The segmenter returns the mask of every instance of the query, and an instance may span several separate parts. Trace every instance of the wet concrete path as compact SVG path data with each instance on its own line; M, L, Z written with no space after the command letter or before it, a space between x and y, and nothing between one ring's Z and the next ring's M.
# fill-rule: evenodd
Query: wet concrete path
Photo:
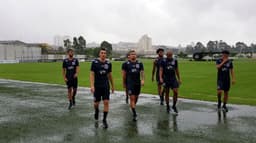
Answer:
M161 142L176 143L180 142L187 143L256 143L256 107L243 105L229 105L230 111L225 114L222 112L217 112L215 103L181 99L178 104L179 115L167 114L164 106L159 106L159 100L157 96L147 95L142 94L137 105L138 119L137 123L132 121L131 113L127 104L125 104L125 98L122 92L117 92L111 96L110 111L108 118L109 128L106 130L102 128L100 120L96 125L93 117L94 111L92 105L93 100L92 96L87 88L79 88L77 98L77 106L70 111L67 108L68 104L66 96L66 87L58 85L53 85L5 80L0 79L0 142L5 143L9 142L14 143L18 142L23 143L39 143L54 142L58 143L69 142L75 143L76 142L88 143L99 142L105 143L124 142L131 143L152 142L157 143Z

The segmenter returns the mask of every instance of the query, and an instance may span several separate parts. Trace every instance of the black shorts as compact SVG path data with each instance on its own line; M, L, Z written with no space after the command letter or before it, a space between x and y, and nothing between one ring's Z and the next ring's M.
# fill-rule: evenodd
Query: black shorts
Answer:
M66 81L67 88L77 88L78 86L78 79L76 78L71 78L69 79L68 79L67 83Z
M130 84L127 85L128 95L133 95L138 96L140 93L141 89L141 85L139 84L131 84L129 85Z
M217 90L229 91L230 89L230 81L226 81L218 80L217 83Z
M98 102L102 100L109 100L110 98L110 88L109 87L105 88L107 87L95 87L94 98L94 102Z
M172 80L168 81L164 81L163 87L164 86L166 88L171 88L172 89L179 88L179 84L177 80Z

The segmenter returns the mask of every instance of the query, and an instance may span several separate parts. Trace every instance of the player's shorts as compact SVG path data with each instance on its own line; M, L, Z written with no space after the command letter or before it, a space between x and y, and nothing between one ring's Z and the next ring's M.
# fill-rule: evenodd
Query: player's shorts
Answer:
M128 83L127 87L128 95L131 95L129 96L133 95L138 96L140 93L141 89L141 85L139 84L131 84L129 85Z
M229 91L230 89L230 81L226 81L218 80L217 83L217 90Z
M164 86L165 88L169 88L174 89L179 88L179 84L177 80L172 80L168 81L164 81L163 87Z
M69 79L68 79L67 83L66 81L67 88L77 88L78 86L78 79L76 78L71 78Z
M110 88L108 87L95 87L94 98L94 102L98 102L102 100L109 100L110 98Z

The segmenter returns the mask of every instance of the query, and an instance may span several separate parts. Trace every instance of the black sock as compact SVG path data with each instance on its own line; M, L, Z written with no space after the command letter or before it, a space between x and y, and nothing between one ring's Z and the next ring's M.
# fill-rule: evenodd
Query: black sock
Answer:
M221 107L221 96L218 96L218 107Z
M226 103L224 101L223 106L224 107L226 107Z
M69 100L70 104L74 103L72 101L72 100Z
M106 120L108 113L109 112L104 111L103 114L103 121L107 121Z
M97 108L95 108L95 114L98 114L99 113L99 109Z
M135 108L132 108L133 116L137 116L137 114Z

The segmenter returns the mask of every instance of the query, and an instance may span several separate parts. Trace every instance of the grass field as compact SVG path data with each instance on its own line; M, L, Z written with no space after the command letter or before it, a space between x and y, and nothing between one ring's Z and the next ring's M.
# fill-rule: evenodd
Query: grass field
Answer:
M212 101L216 101L216 70L214 62L202 62L180 61L179 65L181 77L183 82L180 88L180 97L192 99ZM61 73L61 69L62 63L23 63L19 64L0 64L0 78L6 79L10 79L28 81L51 83L60 84L64 84ZM256 60L250 60L242 61L238 60L234 62L236 78L236 84L231 88L230 97L230 103L256 105L256 94L254 93L256 77ZM156 83L151 81L152 61L150 60L143 60L144 65L146 78L145 85L141 91L145 93L156 94ZM79 86L89 86L89 77L90 65L89 61L84 63L80 63L81 68L79 78ZM121 73L121 62L113 62L113 73L115 84L116 90L123 90L121 82L122 82Z

